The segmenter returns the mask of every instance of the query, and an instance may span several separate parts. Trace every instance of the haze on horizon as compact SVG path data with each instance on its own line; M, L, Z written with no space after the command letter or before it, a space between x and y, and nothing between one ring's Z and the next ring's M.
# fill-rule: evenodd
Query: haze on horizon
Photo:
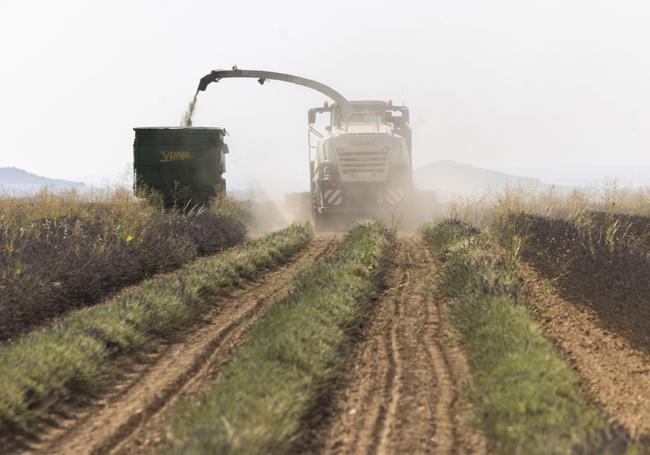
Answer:
M0 166L16 166L41 175L94 182L114 181L131 169L133 126L178 126L200 77L216 68L238 67L286 72L322 81L352 99L389 99L410 106L414 133L414 166L445 159L554 181L609 178L633 179L650 177L650 81L650 4L637 0L624 2L572 0L537 2L517 0L402 1L300 2L117 1L102 3L67 0L57 1L0 1L0 39L3 45L0 69L0 122L4 138ZM315 91L275 81L261 87L252 80L231 80L212 85L199 97L194 125L227 127L230 151L226 179L240 186L257 185L296 191L307 189L306 111L326 99Z

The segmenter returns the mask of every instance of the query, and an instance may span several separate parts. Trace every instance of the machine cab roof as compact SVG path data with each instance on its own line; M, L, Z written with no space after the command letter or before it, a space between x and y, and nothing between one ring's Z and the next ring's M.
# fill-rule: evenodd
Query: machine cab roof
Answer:
M347 134L381 133L388 134L392 134L397 124L408 124L408 109L401 106L393 106L391 102L387 102L378 100L365 100L363 101L352 101L351 103L354 108L353 112L348 114L346 119L341 108L335 103L330 106L326 105L322 108L313 109L314 113L331 112L330 125L330 135L335 136ZM393 115L397 113L401 115Z

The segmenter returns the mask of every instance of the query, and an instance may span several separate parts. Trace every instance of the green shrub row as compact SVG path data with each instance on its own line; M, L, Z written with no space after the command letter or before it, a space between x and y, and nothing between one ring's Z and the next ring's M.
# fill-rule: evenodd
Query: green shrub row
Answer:
M341 348L350 340L353 327L357 325L372 298L377 295L383 263L391 242L391 233L379 223L354 226L335 255L308 268L297 277L290 295L276 304L268 314L254 327L246 344L237 352L219 380L202 396L181 406L177 413L171 432L171 453L185 454L196 453L241 453L248 454L271 453L286 453L304 440L301 424L322 396L322 391L339 377L344 359Z
M210 298L237 284L241 279L253 277L266 268L286 261L309 242L312 230L304 226L295 225L256 241L247 243L219 255L198 260L172 274L152 279L101 304L69 315L60 323L45 331L32 333L0 349L0 435L6 436L26 428L31 421L47 412L52 406L76 394L91 392L101 388L115 358L122 354L142 348L144 344L158 336L164 336L177 331L200 316L214 303Z
M592 407L581 393L577 376L551 343L544 338L525 306L526 294L517 277L516 269L505 254L505 259L493 253L489 240L470 227L464 227L454 220L427 226L422 233L444 261L443 274L444 286L451 297L450 314L458 330L467 353L473 378L472 394L477 420L497 451L503 453L616 453L626 451L626 440L611 428L596 409Z

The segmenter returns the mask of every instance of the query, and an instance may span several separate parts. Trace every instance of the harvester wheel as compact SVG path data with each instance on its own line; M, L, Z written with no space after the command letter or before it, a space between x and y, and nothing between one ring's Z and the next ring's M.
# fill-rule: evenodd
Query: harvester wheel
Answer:
M315 230L318 232L328 231L332 229L330 217L324 214L318 213L314 213L314 220Z

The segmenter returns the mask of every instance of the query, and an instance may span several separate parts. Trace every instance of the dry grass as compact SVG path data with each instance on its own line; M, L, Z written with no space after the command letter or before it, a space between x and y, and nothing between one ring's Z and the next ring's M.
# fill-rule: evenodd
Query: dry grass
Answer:
M115 291L162 271L170 271L199 256L212 254L243 241L246 230L236 218L238 207L229 201L221 201L211 210L195 209L184 212L167 212L149 202L138 200L125 187L83 194L74 191L58 192L44 190L34 196L0 197L0 316L0 340L14 337L52 317L59 315L71 309L95 304Z
M555 282L562 296L570 301L589 306L596 312L606 325L615 329L639 348L650 352L650 306L647 299L650 294L650 258L647 247L650 218L638 216L605 214L597 211L571 220L527 214L512 214L492 229L503 246L510 250L517 244L517 255L532 265L545 277Z
M650 350L650 305L646 304L650 290L650 189L624 189L611 184L588 189L565 191L550 189L544 192L534 192L521 187L508 188L502 192L488 195L479 200L459 200L450 206L451 214L457 218L480 228L487 235L498 241L513 261L522 258L534 266L544 276L555 283L565 299L591 307L608 324L644 350Z
M619 187L614 183L594 187L578 189L569 189L552 187L545 191L540 191L520 186L508 187L499 192L489 193L479 198L458 198L450 203L448 209L448 216L484 228L489 228L497 221L513 213L524 213L568 219L576 218L587 212L599 212L611 214L646 215L650 213L650 188L629 189Z

